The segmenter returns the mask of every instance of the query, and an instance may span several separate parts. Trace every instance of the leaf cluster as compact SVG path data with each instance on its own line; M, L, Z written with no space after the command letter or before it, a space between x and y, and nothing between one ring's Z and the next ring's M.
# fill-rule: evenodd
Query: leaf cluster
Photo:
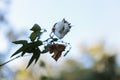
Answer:
M39 46L43 45L43 42L42 41L38 39L41 35L42 34L41 29L41 27L37 24L35 24L30 30L33 32L31 33L29 38L30 38L31 41L29 42L26 40L21 40L12 42L15 44L20 44L23 46L21 47L14 53L13 53L11 57L12 57L20 53L21 53L21 56L23 56L27 53L32 53L32 56L27 66L27 69L29 67L31 63L35 60L35 64L37 62L40 56L41 52L41 49L40 51Z
M26 68L28 68L33 62L34 60L36 64L36 62L37 62L41 54L43 54L49 52L51 55L53 52L53 56L52 56L54 60L55 58L56 62L61 56L62 52L65 50L66 46L63 44L56 43L58 40L58 38L55 38L51 37L47 39L44 41L43 41L40 39L41 35L44 31L43 32L41 28L38 24L34 24L32 28L30 29L32 32L30 35L29 40L30 38L30 41L24 40L20 40L12 42L15 44L20 44L22 45L16 52L11 55L11 57L15 56L19 54L21 55L19 56L23 56L27 53L28 54L32 54L32 56ZM44 46L44 49L42 50L41 51L40 46Z

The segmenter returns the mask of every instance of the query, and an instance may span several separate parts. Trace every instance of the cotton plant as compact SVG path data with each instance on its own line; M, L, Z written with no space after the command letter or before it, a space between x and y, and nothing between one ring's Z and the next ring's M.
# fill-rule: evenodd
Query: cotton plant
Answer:
M52 29L52 32L60 39L64 38L65 35L69 32L71 28L71 24L64 19L62 21L55 23Z
M69 52L71 48L70 43L68 43L61 40L65 37L65 36L70 30L72 26L71 25L67 20L63 19L63 20L58 22L53 25L49 38L48 38L45 40L41 40L41 36L45 31L46 33L46 30L41 28L38 24L34 24L32 28L30 29L32 32L29 37L30 41L28 40L23 40L13 41L13 43L18 45L18 44L22 45L18 50L11 55L11 57L15 57L10 60L0 65L1 66L2 66L13 60L17 59L17 58L25 56L30 54L32 55L26 68L28 68L31 64L31 62L32 64L34 60L35 62L36 63L42 54L48 53L52 54L52 58L56 61L58 61L58 60L61 56L63 52L65 57L66 56L68 52ZM44 49L40 50L42 49L39 47L44 47ZM19 56L16 56L17 55Z

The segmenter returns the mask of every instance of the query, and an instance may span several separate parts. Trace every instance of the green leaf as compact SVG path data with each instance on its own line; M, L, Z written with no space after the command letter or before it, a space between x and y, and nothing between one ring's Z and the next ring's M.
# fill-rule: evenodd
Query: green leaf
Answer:
M29 46L33 47L37 47L43 44L42 41L41 41L37 40L39 41L29 43Z
M34 57L34 53L30 60L26 68L27 69L31 64L34 60L35 58Z
M18 40L20 41L15 41L12 43L17 44L24 44L22 45L27 44L27 41L25 40Z
M40 56L40 52L39 48L36 48L34 51L32 56L27 66L27 68L31 65L34 60L35 60L35 64L37 62Z
M13 54L10 56L12 57L25 50L25 48L23 46L20 48Z
M32 41L36 41L35 40L39 35L40 32L34 33L36 32L32 32L30 36L30 40Z
M53 38L53 41L58 41L58 38Z
M37 48L34 53L35 59L35 64L37 62L40 56L40 52L42 52L38 49L40 48Z
M29 44L25 45L26 49L23 51L29 53L33 53L36 49L37 48L41 45L42 45L42 41L34 41L36 42L27 43Z
M36 41L34 40L36 39L38 35L34 32L32 32L30 36L30 40L32 41Z
M34 26L29 30L31 30L35 32L40 32L41 28L38 24L34 24Z
M39 40L35 42L34 45L39 46L43 44L42 41Z

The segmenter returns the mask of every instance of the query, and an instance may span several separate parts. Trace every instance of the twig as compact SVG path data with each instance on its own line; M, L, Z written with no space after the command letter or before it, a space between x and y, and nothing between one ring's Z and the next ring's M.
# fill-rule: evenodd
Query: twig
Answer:
M25 57L20 55L16 57L3 63L1 65L0 63L0 67L3 66L8 63L18 58L23 57ZM27 56L29 55L24 55Z

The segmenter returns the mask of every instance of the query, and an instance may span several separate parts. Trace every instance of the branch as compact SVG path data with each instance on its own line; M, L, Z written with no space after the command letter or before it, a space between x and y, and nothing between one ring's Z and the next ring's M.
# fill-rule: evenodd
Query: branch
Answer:
M1 67L10 62L18 58L22 57L29 56L29 55L22 56L20 55L16 57L3 63L1 65L0 63L0 67Z

